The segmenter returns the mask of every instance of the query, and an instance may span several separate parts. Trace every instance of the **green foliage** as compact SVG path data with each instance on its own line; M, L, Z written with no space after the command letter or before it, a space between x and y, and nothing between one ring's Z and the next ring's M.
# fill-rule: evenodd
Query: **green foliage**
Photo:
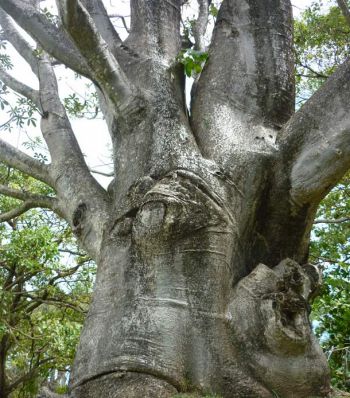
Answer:
M334 223L315 224L312 234L312 241L310 249L310 261L317 263L323 272L324 283L320 295L314 301L312 315L315 327L315 331L328 355L332 373L332 384L345 390L349 388L350 371L348 363L350 363L350 277L349 273L350 249L349 237L350 233L350 222ZM324 82L328 77L350 54L350 28L340 10L333 1L326 4L330 6L326 11L322 2L314 2L302 15L300 20L295 20L295 32L294 36L296 60L297 105L302 105ZM335 189L321 202L316 218L332 220L348 217L350 213L350 177L349 173Z
M218 6L213 3L210 4L209 12L212 17L216 18L218 15Z
M339 8L331 4L328 13L323 11L321 2L315 2L302 14L301 19L296 20L294 24L294 37L296 60L296 76L298 105L300 105L318 88L323 84L326 79L350 54L350 44L349 40L350 32L350 27L347 23Z
M33 398L41 384L54 376L58 372L69 372L74 356L81 328L89 303L95 270L95 266L83 252L79 251L71 232L65 223L49 212L32 210L7 224L0 224L0 347L6 358L5 367L7 386L13 391L10 398ZM51 189L38 181L0 165L1 182L17 189L26 189L36 193L52 195ZM18 205L17 201L0 195L0 210L5 211ZM57 389L64 393L66 387L58 385Z
M347 383L350 378L350 239L350 220L338 223L327 223L315 224L309 259L319 264L323 271L324 283L320 294L313 303L313 316L316 326L315 330L325 350L328 354L332 373L332 381L335 386L343 389L350 388ZM317 214L317 219L339 220L346 219L350 213L350 174L348 174L336 188L322 201Z
M92 90L92 85L87 83L86 88L87 89L83 97L74 92L69 95L63 99L63 103L69 115L78 118L87 118L92 119L98 116L99 110L98 100L96 92Z
M188 49L181 51L177 58L180 63L184 65L185 73L187 77L191 77L197 74L201 73L202 70L208 58L208 53L206 52L197 51L192 49Z

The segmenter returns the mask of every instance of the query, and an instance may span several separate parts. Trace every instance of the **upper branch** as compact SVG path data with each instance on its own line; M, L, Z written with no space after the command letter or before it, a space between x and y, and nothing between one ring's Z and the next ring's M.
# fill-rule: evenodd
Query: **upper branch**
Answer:
M82 0L82 3L92 18L98 30L102 37L106 42L113 53L116 54L117 48L122 42L110 19L110 18L101 0Z
M342 12L346 20L350 27L350 10L345 0L337 0L338 5Z
M39 203L44 204L44 207L46 207L50 208L55 206L56 200L55 198L50 197L43 195L35 194L31 192L23 190L20 190L14 189L6 185L4 185L0 184L0 194L24 201L31 201Z
M178 54L181 49L180 24L181 18L181 8L182 0L130 0L131 16L131 26L130 35L127 41L132 43L147 56L157 59L163 59L168 62L173 60Z
M204 102L219 104L231 109L234 118L242 118L251 122L269 127L280 126L289 119L294 110L294 64L292 40L292 8L289 0L268 0L264 1L248 0L224 0L219 11L209 52L209 59L199 81L194 103L194 113L197 113L196 106ZM198 113L202 113L202 109L198 109ZM212 113L213 109L206 112Z
M64 108L60 101L56 78L49 59L44 55L39 61L40 98L44 115L41 121L41 129L51 155L52 161L49 167L50 175L54 182L54 186L62 208L63 216L71 225L85 246L89 251L90 255L96 259L102 239L104 222L109 218L107 209L109 205L106 193L91 175L79 146Z
M134 100L135 96L133 87L127 78L117 61L114 57L105 41L98 31L91 16L79 0L68 0L59 2L60 11L64 25L82 54L83 54L90 69L94 79L108 97L120 111L125 106Z
M58 202L56 198L49 197L42 195L35 194L27 191L22 191L11 188L6 185L0 185L0 194L14 198L23 201L23 204L19 206L4 213L0 214L0 222L8 221L19 216L29 210L37 207L50 209L60 213Z
M48 172L48 166L36 160L2 140L0 138L0 161L25 173L31 176L48 184L48 185L52 185L52 181Z
M4 70L0 69L0 80L13 90L25 97L31 100L34 104L40 108L39 93L39 92L19 81L14 78Z
M37 59L35 55L34 50L26 40L22 36L14 25L11 20L5 12L0 8L0 24L4 32L5 39L11 43L18 53L24 58L31 68L34 74L37 75Z
M23 204L18 207L15 208L3 213L0 213L0 223L3 222L12 220L20 216L29 210L33 209L34 208L47 208L52 209L51 204L48 205L48 202L40 202L28 200L23 202Z
M55 58L63 63L75 71L87 77L90 77L88 69L84 59L82 58L77 49L64 31L56 26L48 20L46 16L42 14L36 9L32 3L22 0L1 0L0 7L5 11L26 31L50 54Z
M198 17L194 25L193 32L195 40L195 49L199 51L205 51L205 42L204 40L208 22L209 12L209 7L211 3L211 0L197 0L199 8Z
M301 205L305 203L318 202L336 183L350 167L350 59L348 59L292 118L282 131L280 141L282 151L287 162L291 162L291 196L294 202Z

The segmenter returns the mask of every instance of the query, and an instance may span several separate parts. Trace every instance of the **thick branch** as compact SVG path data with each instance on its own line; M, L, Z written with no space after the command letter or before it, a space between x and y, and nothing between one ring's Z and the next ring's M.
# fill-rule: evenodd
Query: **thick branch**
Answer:
M291 188L290 193L293 201L299 204L318 202L337 182L350 167L350 58L331 76L321 88L293 117L281 133L280 143L286 159L292 162L291 181Z
M195 49L199 51L205 51L205 42L204 40L208 22L209 14L209 7L212 0L197 0L199 8L198 18L195 22L194 29L193 27L193 32L195 40Z
M0 69L0 80L9 87L13 90L25 97L31 100L36 106L40 108L39 96L39 92L19 81L14 78L4 70Z
M51 179L48 173L48 166L43 164L27 155L4 141L0 139L0 161L33 177L48 184L48 185L52 185Z
M82 0L82 3L92 18L95 24L97 29L113 53L116 54L116 49L122 42L112 23L108 14L101 0Z
M73 39L75 43L85 58L88 65L95 80L120 111L134 99L133 88L129 81L111 52L107 44L98 31L91 17L79 0L72 0L60 6L60 10L65 27Z
M157 59L164 59L171 62L178 54L181 49L180 24L181 16L181 8L182 0L151 0L147 1L141 0L130 0L131 18L131 32L128 41L132 42L135 46L147 56Z
M55 74L48 56L43 55L38 63L40 90L40 103L41 101L44 116L41 123L41 129L45 140L47 144L54 164L61 163L67 163L69 160L73 162L72 167L76 167L78 165L87 169L84 158L74 134L64 108L59 97L57 81Z
M343 14L349 26L350 26L350 10L345 0L337 0L337 3Z
M53 24L29 2L22 0L1 0L0 7L4 10L27 32L52 56L77 72L87 77L90 77L88 69L84 59L80 55L76 48L65 32Z
M236 150L240 151L243 147L250 151L266 150L266 145L273 144L277 131L290 117L294 111L294 61L292 43L292 8L289 0L268 0L264 1L248 0L224 0L220 8L213 34L212 42L209 49L209 57L197 84L192 91L192 126L202 153L222 163Z
M294 64L292 42L292 8L289 0L268 0L263 2L254 0L224 0L220 8L209 52L209 59L200 79L194 101L194 119L202 117L198 115L217 113L213 107L220 105L231 109L231 115L226 117L238 120L242 118L257 125L261 124L269 127L280 126L288 120L294 110ZM202 103L213 104L212 109L203 109Z
M79 146L64 108L60 101L56 78L48 57L43 56L39 63L40 97L44 116L41 121L41 129L51 155L50 175L54 182L54 186L60 201L64 218L69 222L91 256L96 258L102 238L104 224L108 216L108 207L107 194L91 175Z

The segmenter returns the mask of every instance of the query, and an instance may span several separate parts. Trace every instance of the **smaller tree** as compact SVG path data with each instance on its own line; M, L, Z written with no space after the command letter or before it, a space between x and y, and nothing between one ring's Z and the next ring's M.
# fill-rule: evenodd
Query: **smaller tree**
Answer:
M342 181L323 201L319 209L314 230L314 237L311 247L311 260L318 263L323 270L324 282L320 295L316 298L313 304L313 317L316 322L316 332L325 350L328 354L329 361L332 372L332 381L333 385L350 391L350 289L350 243L349 239L350 233L350 175L348 174Z
M0 226L0 385L0 397L27 398L35 396L41 384L56 379L57 374L64 376L70 369L82 324L89 301L93 278L94 265L84 253L78 251L68 226L50 213L32 210L24 215L15 218ZM43 194L47 188L29 178L1 167L1 179L7 178L6 190L14 189L23 193L28 186L37 195ZM16 199L1 197L0 208L5 211L17 206Z

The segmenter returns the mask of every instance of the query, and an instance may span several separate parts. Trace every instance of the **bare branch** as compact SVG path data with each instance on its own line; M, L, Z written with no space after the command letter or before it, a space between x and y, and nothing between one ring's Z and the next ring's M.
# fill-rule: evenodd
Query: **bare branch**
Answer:
M6 40L10 42L14 47L18 53L26 60L32 69L33 73L37 75L37 59L35 55L34 50L30 45L23 37L16 28L6 13L0 8L0 24L4 32Z
M19 199L17 200L27 201L27 200L40 202L41 204L45 203L44 207L50 208L56 206L56 199L52 197L50 197L43 195L35 194L31 192L23 190L20 190L14 189L6 185L1 185L0 183L0 194L14 198Z
M39 93L39 92L19 81L14 78L4 70L0 69L0 80L9 87L13 90L25 97L31 100L36 106L40 108Z
M288 121L294 110L294 60L292 34L292 8L289 0L268 0L264 1L248 0L224 0L221 5L214 30L208 60L192 93L191 113L193 129L202 152L218 161L227 156L237 147L255 148L259 150L267 142L273 142L279 128ZM267 140L258 140L263 135ZM243 136L242 130L247 131Z
M47 55L43 54L39 60L38 65L38 69L40 88L40 101L42 105L44 116L41 123L41 127L44 138L48 146L54 164L65 162L69 159L72 161L72 167L79 165L88 171L84 158L78 143L75 137L70 123L59 97L58 88L56 77L49 58Z
M282 152L292 160L291 183L290 193L293 201L300 205L307 203L318 202L337 182L350 167L350 80L350 59L348 59L305 104L292 118L282 131L279 140Z
M316 219L314 222L314 224L335 224L342 223L350 221L350 217L341 217L343 218L333 219Z
M82 3L92 18L95 24L97 29L103 38L106 42L113 53L116 54L116 49L122 42L111 21L103 4L102 0L82 0Z
M95 80L105 93L116 106L120 110L134 100L133 87L122 70L118 63L109 49L107 44L101 36L88 12L82 5L79 0L71 0L63 6L61 3L60 10L63 22L68 31L86 60L89 66Z
M103 232L101 218L108 217L107 209L109 205L107 193L91 175L73 131L69 120L59 98L56 78L48 56L43 55L39 61L39 67L40 97L44 115L41 121L41 129L51 155L50 175L54 182L54 187L60 200L64 205L62 212L65 219L76 228L75 232L79 234L80 239L86 246L90 248L90 252L97 255ZM75 215L77 211L81 213L81 205L84 210L83 221L77 221Z
M129 32L130 34L130 30L126 22L126 16L121 15L117 14L108 14L109 18L116 18L121 19L124 27L128 34Z
M198 18L197 19L194 26L193 32L195 40L195 49L199 51L206 51L205 45L204 38L206 31L208 22L209 14L209 7L211 3L211 0L197 0L199 8Z
M34 159L27 155L23 152L17 149L11 145L0 139L0 161L31 176L52 186L52 182L48 172L48 166Z
M345 0L337 0L337 3L343 14L349 26L350 26L350 10Z
M30 192L26 191L22 191L11 188L6 185L0 185L0 194L14 198L25 202L20 206L7 212L0 214L0 222L8 221L19 216L29 210L33 208L47 208L52 210L60 214L60 212L57 199L50 197L42 195L34 194Z
M73 70L89 78L90 76L85 60L80 55L75 46L64 31L53 24L48 20L46 16L39 12L32 3L22 0L1 0L0 7L6 12L26 31L41 45L44 50Z
M131 33L128 39L134 43L146 56L158 59L162 58L169 62L174 60L181 49L180 24L181 16L181 8L182 0L151 0L147 1L141 0L130 0L131 18Z
M220 83L215 90L222 90L233 102L235 107L238 111L242 110L253 118L262 120L264 125L275 125L280 126L288 120L294 111L294 60L292 36L292 8L289 0L285 0L257 2L253 0L224 0L221 6L217 20L211 47L211 64L215 69L217 64L222 65L216 72L220 77Z
M42 205L45 203L41 203L34 201L25 201L22 205L16 208L4 213L0 213L0 223L3 222L11 220L18 217L23 214L29 210L35 208L44 207L46 207Z
M97 170L91 169L90 168L90 172L96 174L97 174L108 177L112 177L114 176L114 172L102 172Z

